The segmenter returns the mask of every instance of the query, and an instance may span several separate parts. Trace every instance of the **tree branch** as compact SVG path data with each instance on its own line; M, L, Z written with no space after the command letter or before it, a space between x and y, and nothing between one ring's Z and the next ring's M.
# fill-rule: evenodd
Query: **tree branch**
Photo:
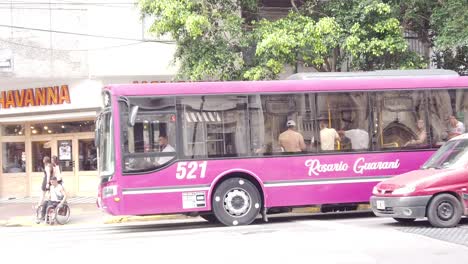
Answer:
M295 12L299 12L299 11L295 3L295 0L290 0L292 7Z

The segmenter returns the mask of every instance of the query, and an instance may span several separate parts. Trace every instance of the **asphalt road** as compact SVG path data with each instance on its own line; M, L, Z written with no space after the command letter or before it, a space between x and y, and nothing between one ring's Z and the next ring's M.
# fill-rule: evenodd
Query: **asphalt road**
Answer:
M409 263L414 264L421 263L467 263L468 255L468 222L465 218L459 227L451 229L432 229L426 221L418 221L410 225L399 225L391 219L374 217L368 213L350 214L275 216L267 224L259 220L253 225L233 227L227 227L209 224L200 218L106 225L49 226L31 227L0 227L0 257L4 263L14 263L35 261L46 252L49 258L67 263L82 263L86 261L113 263L133 263L141 261L150 261L156 263L294 263L357 263L361 264L374 263Z

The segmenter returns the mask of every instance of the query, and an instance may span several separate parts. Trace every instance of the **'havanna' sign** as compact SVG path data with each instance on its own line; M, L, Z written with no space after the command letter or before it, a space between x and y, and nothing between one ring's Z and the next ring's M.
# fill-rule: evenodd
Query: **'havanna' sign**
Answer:
M34 106L43 106L56 104L71 103L69 90L68 85L57 86L40 88L31 88L27 89L17 90L2 91L0 94L0 105L2 109L12 108Z

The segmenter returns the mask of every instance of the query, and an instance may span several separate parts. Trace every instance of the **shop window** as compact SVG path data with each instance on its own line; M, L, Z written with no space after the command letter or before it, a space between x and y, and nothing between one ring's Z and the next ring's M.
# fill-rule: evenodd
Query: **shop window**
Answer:
M31 134L34 135L58 134L68 133L87 132L94 132L95 128L94 121L88 121L67 122L55 123L40 123L32 124L30 128L31 128Z
M46 156L51 157L51 149L48 142L46 141L35 141L33 142L32 143L32 159L31 157L32 163L32 171L35 172L42 172L43 170L43 158Z
M25 172L26 165L25 163L26 159L25 150L25 143L23 142L13 143L2 143L3 165L3 173L18 173Z
M24 126L22 125L5 125L1 127L2 131L2 135L5 136L24 136Z
M92 171L97 170L97 159L96 148L94 145L94 141L91 139L81 139L83 140L79 140L79 170L82 171Z

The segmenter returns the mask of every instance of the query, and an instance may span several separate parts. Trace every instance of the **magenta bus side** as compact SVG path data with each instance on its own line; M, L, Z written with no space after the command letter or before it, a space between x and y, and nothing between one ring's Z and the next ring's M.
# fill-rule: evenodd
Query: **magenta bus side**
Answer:
M281 81L182 83L112 85L105 88L111 91L112 102L115 155L115 173L109 182L105 183L100 188L113 185L118 186L117 195L107 198L103 201L108 212L112 214L140 215L203 212L209 212L213 209L211 202L215 190L226 178L239 177L249 179L257 185L262 196L263 206L267 208L304 206L311 205L368 202L373 186L384 179L418 168L435 151L430 149L394 151L376 151L349 153L316 153L287 156L276 155L263 157L209 158L190 160L177 160L155 171L124 175L124 165L122 159L121 123L127 120L120 120L118 97L123 96L160 96L234 94L315 92L379 91L388 90L448 89L453 88L468 87L468 77L449 77L386 78L376 79L333 79ZM206 205L198 207L186 201L186 196L204 196ZM181 168L186 169L193 164L193 177L178 178ZM204 165L206 169L206 174L201 169Z

